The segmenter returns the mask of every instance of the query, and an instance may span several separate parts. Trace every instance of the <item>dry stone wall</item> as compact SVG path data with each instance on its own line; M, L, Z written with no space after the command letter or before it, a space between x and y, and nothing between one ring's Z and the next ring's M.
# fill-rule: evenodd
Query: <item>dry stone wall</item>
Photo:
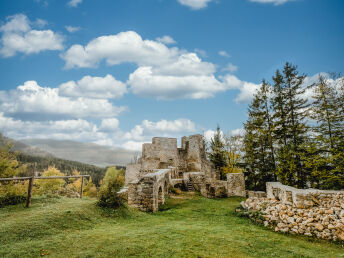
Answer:
M265 226L273 228L275 231L288 232L294 234L302 234L308 236L313 236L324 239L344 241L344 191L324 191L313 189L302 190L276 183L267 183L267 198L250 197L246 201L241 203L242 207L250 211L258 211L261 215L261 219Z

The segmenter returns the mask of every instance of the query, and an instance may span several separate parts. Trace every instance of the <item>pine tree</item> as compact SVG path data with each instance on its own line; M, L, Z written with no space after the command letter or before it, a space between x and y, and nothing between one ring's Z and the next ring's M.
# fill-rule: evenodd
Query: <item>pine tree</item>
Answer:
M275 169L274 145L272 135L273 126L270 111L268 98L269 92L269 85L263 80L261 88L254 97L248 111L248 119L244 126L245 131L244 140L243 139L245 153L244 158L246 164L248 187L249 188L257 190L265 190L265 183L269 181L275 181L276 177L274 173Z
M286 184L297 186L303 189L306 185L307 179L307 171L303 168L301 157L305 151L304 146L307 139L307 133L308 129L305 120L307 116L307 101L303 96L306 89L302 86L306 75L299 75L296 67L286 62L282 75L277 69L276 74L273 78L274 83L273 88L274 88L272 100L272 104L274 112L274 136L277 140L278 144L277 157L277 172L279 180Z
M210 152L208 153L209 159L214 165L216 169L221 171L220 175L222 180L224 177L221 169L227 166L227 157L226 153L225 146L221 133L220 127L218 126L217 125L217 129L214 135L211 139L210 144Z

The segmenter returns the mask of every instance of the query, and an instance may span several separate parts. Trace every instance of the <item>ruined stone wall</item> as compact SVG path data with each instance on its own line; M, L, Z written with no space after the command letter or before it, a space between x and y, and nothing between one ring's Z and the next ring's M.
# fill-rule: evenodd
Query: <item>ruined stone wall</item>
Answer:
M178 160L177 139L172 138L154 137L151 144L147 143L143 144L141 161L142 163L142 170L157 169L161 169L166 168L169 166L177 167L179 162Z
M245 185L245 181L244 174L242 173L228 173L227 176L227 184L228 182L227 189L227 197L236 196L246 197Z
M170 169L162 169L155 172L144 175L137 183L133 183L129 184L128 189L128 205L136 208L142 211L146 211L157 212L159 205L164 204L165 200L165 195L168 194L168 187L171 183L171 179L170 174L172 170Z
M184 158L186 162L186 171L190 172L194 172L201 171L202 169L202 161L206 159L205 154L205 148L203 140L203 137L200 135L191 135L193 136L186 137L182 137L182 147L186 152L186 154Z
M125 185L138 181L140 177L140 174L141 164L129 164L126 166L125 177Z
M272 183L267 183L267 198L250 197L246 201L241 203L243 207L249 211L259 211L262 216L262 222L267 227L272 227L275 231L288 232L294 234L302 234L308 236L314 236L319 238L344 241L344 191L325 191L314 189L310 189L304 190L282 185L282 184L276 182Z
M319 190L317 189L299 189L292 187L284 185L278 182L267 182L266 185L267 194L267 198L276 199L280 201L285 204L289 204L295 207L300 208L310 208L314 206L326 206L331 199L335 198L338 194L342 196L344 195L344 191Z

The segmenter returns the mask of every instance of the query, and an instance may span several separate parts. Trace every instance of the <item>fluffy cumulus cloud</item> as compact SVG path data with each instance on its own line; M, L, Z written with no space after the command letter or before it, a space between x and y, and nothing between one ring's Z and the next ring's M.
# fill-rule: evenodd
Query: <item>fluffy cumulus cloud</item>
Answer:
M103 36L94 39L84 46L80 45L73 45L64 53L60 56L65 60L65 68L97 67L100 62L104 60L109 65L118 65L124 63L134 63L139 67L130 74L127 83L131 91L135 94L141 96L167 100L176 99L201 99L213 97L216 94L231 89L239 90L240 92L235 101L240 102L249 101L258 86L257 84L242 81L237 78L230 75L218 78L215 74L216 72L216 66L212 63L202 60L197 53L191 52L174 47L169 47L161 42L164 40L144 40L140 35L133 31L126 31L115 35ZM80 87L74 82L68 82L65 86L61 87L61 92L69 96L78 88L80 96L82 90L87 95L89 90L85 91L85 87ZM238 67L230 63L222 70L231 73L235 72ZM223 56L229 56L226 52L220 51ZM233 86L233 82L238 84ZM68 89L71 93L66 93ZM105 93L110 93L107 89Z
M13 16L8 17L6 23L0 27L0 31L2 34L1 38L1 42L0 55L4 57L9 57L13 56L17 53L21 53L28 54L38 53L42 51L51 50L63 50L63 36L50 30L35 30L31 28L31 23L25 15L21 14L18 14ZM43 26L43 20L40 20L40 25L38 26Z
M255 2L259 3L268 4L281 5L291 1L294 1L292 0L248 0L251 2Z
M187 6L194 10L198 10L207 7L208 3L209 3L213 0L178 0L179 3L185 6Z
M127 90L126 86L123 82L116 80L113 76L108 74L104 77L96 77L86 76L76 82L72 81L67 82L60 85L59 88L60 95L64 96L73 97L80 97L102 99L106 99L119 98L123 96Z
M158 99L171 99L184 98L199 99L212 97L215 93L226 90L223 84L216 79L214 75L190 75L184 76L162 75L156 72L150 67L141 67L131 74L128 81L134 94L144 96L155 97Z
M74 45L69 48L66 53L62 54L61 56L66 62L66 68L83 67L96 67L101 60L106 60L107 65L117 65L123 63L135 63L139 65L162 65L168 63L177 58L181 51L176 48L168 48L167 46L160 42L152 40L143 40L140 35L133 31L128 31L124 32L121 32L115 35L103 36L97 38L89 42L86 46L78 45Z
M109 118L105 119L102 119L100 127L101 132L102 131L108 131L106 132L116 131L118 128L119 124L119 120L115 118Z
M123 136L129 141L137 141L139 142L143 141L148 140L153 136L169 137L182 135L184 133L191 133L196 131L196 127L195 123L187 119L178 119L170 121L166 120L161 120L157 122L153 122L148 120L144 120L140 125L136 125L130 132L128 132Z
M179 138L184 135L195 133L197 129L195 123L187 119L166 120L165 119L155 122L147 120L143 120L141 124L137 125L132 129L128 132L123 135L124 143L123 141L122 147L131 150L137 151L141 151L142 147L142 143L147 142L151 142L152 137L172 137Z
M228 74L222 77L221 77L223 81L223 84L225 84L228 90L229 89L239 90L239 94L236 96L235 101L238 103L246 103L252 100L253 97L255 93L256 93L260 86L260 84L251 83L251 82L242 81L235 76L233 75Z
M91 117L95 118L116 116L126 108L122 107L116 107L107 99L98 99L82 97L82 96L71 98L72 97L61 96L58 88L40 87L36 81L28 81L16 89L8 92L4 91L0 91L0 111L9 116L32 120L43 120L48 118L53 120L57 120L61 118L84 118Z
M170 48L161 42L149 40L143 40L140 35L132 31L127 31L115 35L98 37L90 42L85 46L78 45L74 45L61 56L66 62L66 68L81 67L96 67L101 60L106 60L108 65L115 65L127 62L135 63L139 66L134 72L130 74L128 82L133 93L142 96L154 97L160 99L165 99L188 98L196 99L212 97L218 92L224 91L226 88L215 76L216 69L214 64L208 62L204 62L196 53L187 52L174 47Z
M0 112L0 131L6 133L6 135L15 139L30 138L47 138L61 140L66 140L95 141L101 138L105 138L107 135L98 132L96 125L86 120L80 119L61 120L53 121L55 120L39 121L25 121L18 119L6 116L3 112Z

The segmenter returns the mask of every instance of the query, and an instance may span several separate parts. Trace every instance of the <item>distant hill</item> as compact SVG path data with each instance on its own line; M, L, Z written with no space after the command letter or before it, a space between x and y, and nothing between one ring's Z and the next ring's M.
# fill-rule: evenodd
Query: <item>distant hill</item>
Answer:
M112 148L91 143L85 143L66 140L60 141L48 139L24 139L20 141L22 145L20 143L16 143L16 149L26 154L31 155L45 157L53 156L58 158L76 161L97 166L104 167L115 165L124 166L132 161L132 159L137 152L126 150L122 148Z
M33 147L26 144L20 141L14 140L6 137L4 138L10 140L13 144L13 150L16 151L30 155L40 157L53 157L53 155L36 147Z
M21 152L17 155L17 159L21 164L25 164L27 168L25 173L19 176L26 176L31 175L33 171L42 172L50 166L54 166L58 169L63 173L67 175L72 175L72 171L75 169L79 171L82 174L87 174L91 175L93 182L98 186L100 181L104 176L107 169L103 167L99 167L75 161L73 161L57 158L51 156L46 157L32 156ZM119 169L123 167L120 166L115 166Z

